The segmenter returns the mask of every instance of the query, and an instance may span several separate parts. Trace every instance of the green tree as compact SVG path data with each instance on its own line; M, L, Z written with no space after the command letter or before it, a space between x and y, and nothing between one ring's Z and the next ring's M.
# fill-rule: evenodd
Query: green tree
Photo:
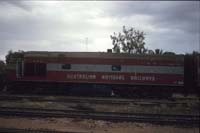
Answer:
M153 50L149 50L148 49L147 54L152 55L156 54L155 53Z
M5 76L6 72L6 66L4 62L5 61L0 60L0 90L3 89L5 82L6 78L6 74Z
M0 74L4 73L5 72L5 68L6 66L4 62L5 61L0 60Z
M155 54L158 55L162 55L163 54L163 50L161 49L155 49Z
M118 34L117 35L114 31L114 35L112 35L110 36L112 41L113 47L113 51L117 53L121 52L121 50L125 53L130 53L141 54L145 54L147 51L146 47L145 49L145 45L144 38L145 40L145 35L143 31L135 30L134 28L126 29L124 25L123 27L123 32Z
M6 60L6 64L10 64L9 63L11 59L13 54L12 50L9 50L7 55L5 56Z
M177 55L173 52L169 52L167 51L162 54L164 55Z
M23 56L23 51L19 50L18 52L14 52L11 50L9 50L8 53L5 58L6 58L6 64L11 64L15 62L17 62L15 61L19 58L22 58Z

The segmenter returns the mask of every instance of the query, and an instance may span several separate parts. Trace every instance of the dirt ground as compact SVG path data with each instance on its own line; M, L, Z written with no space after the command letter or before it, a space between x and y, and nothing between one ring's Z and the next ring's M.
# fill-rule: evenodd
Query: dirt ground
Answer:
M46 129L62 131L84 132L89 133L141 133L199 133L199 128L197 127L189 127L171 126L157 125L153 124L137 123L126 122L118 123L114 123L105 121L95 120L78 119L64 118L31 118L11 117L1 117L0 120L0 128L15 128L36 129Z

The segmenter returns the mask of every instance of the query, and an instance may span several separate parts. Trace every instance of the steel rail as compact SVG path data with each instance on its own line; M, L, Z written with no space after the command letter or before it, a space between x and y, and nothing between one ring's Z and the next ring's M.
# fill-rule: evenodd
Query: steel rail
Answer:
M151 114L127 113L107 112L101 112L81 111L67 110L41 109L23 108L1 107L0 110L0 115L3 116L16 116L35 117L62 117L77 118L96 119L100 120L119 121L123 121L142 122L147 122L156 123L163 124L161 123L168 124L181 124L194 125L198 125L199 123L199 116L193 115L169 115Z
M129 99L123 99L101 98L88 98L70 97L57 97L53 98L53 99L49 97L35 96L30 96L12 95L0 95L0 100L3 101L13 101L27 99L31 101L51 102L64 102L81 103L86 102L90 103L105 104L130 104L130 103L142 105L151 105L166 104L171 105L182 104L186 104L186 102L182 102L168 101L158 100L140 99L135 100Z
M25 129L11 128L0 128L0 133L85 133L83 132L78 132L66 131L62 131L50 130L44 129L46 130L36 129Z

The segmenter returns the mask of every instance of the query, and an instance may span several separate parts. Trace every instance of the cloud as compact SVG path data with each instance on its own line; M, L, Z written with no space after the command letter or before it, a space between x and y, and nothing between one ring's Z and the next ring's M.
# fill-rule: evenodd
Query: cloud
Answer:
M1 0L0 3L0 4L8 6L6 5L10 5L14 7L20 8L24 10L29 11L32 9L30 5L29 7L28 3L27 5L25 1L20 0L16 1L12 0Z
M199 27L200 23L199 12L200 11L199 7L200 1L186 2L165 2L154 2L150 1L142 2L130 1L120 2L116 1L100 2L92 2L84 1L82 2L64 1L1 1L0 3L0 59L3 59L8 50L32 50L55 51L106 51L107 48L112 48L110 36L113 32L121 32L123 24L127 27L133 27L137 29L142 30L146 33L146 46L153 49L158 48L168 51L172 51L180 53L190 52L199 48ZM88 38L88 44L86 45L85 38Z
M147 21L150 23L159 27L177 28L180 29L184 30L187 32L199 32L197 28L199 24L199 20L200 2L198 1L181 1L183 2L177 1L160 1L153 2L155 1L137 2L139 1L133 2L128 1L126 2L117 2L113 4L112 5L113 8L109 8L110 6L111 5L107 5L106 9L108 9L106 11L109 15L120 18L128 18L129 16L138 15L138 14L152 17L151 21ZM129 19L126 20L129 21Z
M113 4L114 8L107 7L108 11L110 15L117 18L121 18L121 20L127 20L126 24L135 26L135 27L145 31L147 34L147 40L148 47L153 48L159 48L180 53L190 52L194 50L200 50L200 39L199 41L200 35L200 13L199 15L200 9L200 1L186 1L182 2L178 1L172 2L174 1L168 2L167 1L157 2L150 1L144 2L132 2L128 1L126 2L120 2Z

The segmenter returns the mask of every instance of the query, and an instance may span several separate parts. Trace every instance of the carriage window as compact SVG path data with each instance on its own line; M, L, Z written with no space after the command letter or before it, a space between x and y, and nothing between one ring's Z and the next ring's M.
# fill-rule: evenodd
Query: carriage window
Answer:
M46 64L44 63L36 63L35 66L35 74L38 76L45 76L46 74Z
M26 76L45 76L46 74L46 64L44 63L25 63L24 74Z
M25 66L24 69L24 75L27 76L34 76L35 69L34 64L35 63L25 63L24 66Z
M62 67L62 69L71 69L71 64L63 64Z
M121 66L119 65L112 65L112 71L121 71Z

